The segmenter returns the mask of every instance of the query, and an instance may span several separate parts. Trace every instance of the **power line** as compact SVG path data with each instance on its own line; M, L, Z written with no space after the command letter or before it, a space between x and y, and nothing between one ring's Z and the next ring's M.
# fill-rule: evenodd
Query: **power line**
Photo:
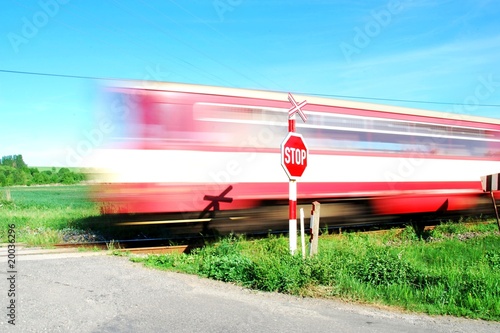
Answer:
M436 102L430 101L412 100L396 99L384 98L368 97L358 96L338 95L330 94L308 93L301 93L299 94L314 96L336 98L356 99L363 100L386 101L393 102L416 103L429 104L452 105L456 105L461 103L445 102ZM0 69L0 73L5 73L25 75L32 75L54 77L68 78L81 79L96 80L107 81L124 81L130 79L122 78L124 79L116 78L107 78L88 76L74 75L47 73L24 71L20 71ZM500 104L475 104L475 106L488 107L500 107Z
M61 74L47 73L34 72L22 71L8 70L0 69L0 72L6 73L17 74L28 75L45 76L52 77L73 78L78 79L99 80L116 81L120 81L123 79L113 78L104 78L88 76L72 75Z
M383 101L401 102L410 103L416 103L429 104L452 105L456 105L461 103L453 102L439 102L427 101L415 100L393 99L387 98L365 97L356 96L338 95L327 94L309 93L302 93L305 95L324 97L345 98L352 99L370 100ZM474 104L474 106L493 107L500 107L500 104Z

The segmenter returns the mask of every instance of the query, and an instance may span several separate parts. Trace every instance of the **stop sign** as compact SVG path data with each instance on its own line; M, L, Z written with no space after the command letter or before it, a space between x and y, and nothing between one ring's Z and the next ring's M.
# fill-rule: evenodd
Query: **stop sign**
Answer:
M291 179L295 179L301 177L304 171L307 166L308 154L308 149L303 139L302 135L298 134L291 131L283 141L281 145L281 163L290 180Z

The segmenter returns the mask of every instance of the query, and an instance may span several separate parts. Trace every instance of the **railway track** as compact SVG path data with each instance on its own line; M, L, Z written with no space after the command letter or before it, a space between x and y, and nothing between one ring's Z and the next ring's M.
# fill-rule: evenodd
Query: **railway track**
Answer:
M181 245L164 245L170 243L170 240L166 238L164 239L138 239L114 241L81 242L77 243L64 243L56 244L55 247L60 249L67 248L80 248L92 250L96 249L99 250L111 250L117 252L140 254L159 254L182 253L188 253L193 249L200 246L200 243L191 241Z
M219 236L203 237L200 235L182 240L169 238L131 239L91 242L69 243L56 244L55 248L82 248L87 249L110 250L117 252L136 254L159 254L188 253L195 249L203 246L207 240L216 240ZM393 225L387 224L376 226L370 224L366 225L346 226L341 227L323 228L323 232L334 233L340 233L353 231L366 233L379 234L383 234L389 232L403 232L406 227L399 224ZM427 232L432 230L439 224L440 220L428 220L425 226L421 226L419 232ZM287 234L288 230L280 230L272 232L248 234L255 238L266 237L270 234ZM488 222L474 222L472 223L461 223L467 226ZM172 242L178 243L172 246Z
M282 217L288 213L288 205L266 206L251 210L243 211L219 211L216 216L207 216L200 219L197 215L161 214L150 215L144 214L108 216L108 224L103 228L113 228L107 231L107 241L95 241L73 242L57 244L55 248L80 248L106 250L142 254L189 253L192 249L203 246L207 241L214 241L223 236L232 234L237 235L241 234L254 238L266 237L271 234L278 235L288 235L288 221ZM348 231L384 233L396 229L403 230L408 225L412 225L417 233L423 234L442 222L450 220L460 221L466 216L477 215L475 216L487 215L491 207L483 205L480 211L443 214L428 214L397 216L383 216L370 214L365 208L362 201L341 201L327 202L321 204L320 233L340 233ZM89 225L89 229L102 227L104 223L101 219L93 225ZM306 212L310 210L310 204L299 203L299 208L303 208ZM309 226L309 218L305 220L307 231Z

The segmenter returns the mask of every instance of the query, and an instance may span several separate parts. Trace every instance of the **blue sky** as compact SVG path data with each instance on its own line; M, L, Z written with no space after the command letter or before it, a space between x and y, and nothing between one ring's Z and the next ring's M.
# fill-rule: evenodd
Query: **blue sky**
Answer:
M74 166L68 156L95 126L92 119L101 80L33 75L4 72L13 71L57 74L88 77L168 81L304 93L386 99L365 101L500 118L500 2L484 0L436 1L423 0L343 1L157 0L4 0L0 7L0 155L21 154L30 166ZM398 100L437 102L446 104L403 102Z

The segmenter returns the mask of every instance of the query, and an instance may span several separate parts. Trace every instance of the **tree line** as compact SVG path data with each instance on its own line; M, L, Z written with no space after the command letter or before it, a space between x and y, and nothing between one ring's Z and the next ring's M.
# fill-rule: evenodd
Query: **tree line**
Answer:
M28 166L23 160L22 155L10 155L8 156L3 156L0 160L0 186L25 185L58 184L75 184L85 180L85 175L82 173L72 171L68 168L63 167L58 170L54 167L49 170L40 171L38 168Z

